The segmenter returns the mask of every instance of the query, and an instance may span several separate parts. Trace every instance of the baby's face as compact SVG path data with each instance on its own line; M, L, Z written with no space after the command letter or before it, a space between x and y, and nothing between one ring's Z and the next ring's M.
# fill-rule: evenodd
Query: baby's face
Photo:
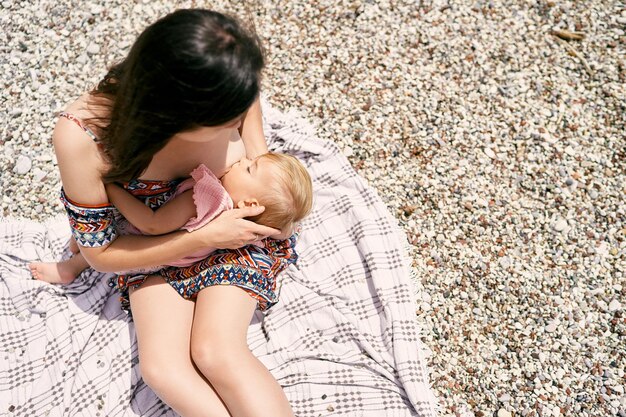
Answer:
M236 163L220 178L223 186L229 194L235 205L238 205L240 201L257 200L270 192L271 185L278 174L276 166L266 158L261 156L251 160L245 157Z

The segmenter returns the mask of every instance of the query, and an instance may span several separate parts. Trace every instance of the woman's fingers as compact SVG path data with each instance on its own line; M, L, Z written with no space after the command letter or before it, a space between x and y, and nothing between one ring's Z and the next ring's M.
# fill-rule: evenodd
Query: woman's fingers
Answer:
M199 231L206 246L210 246L218 248L238 248L249 244L255 241L279 234L280 230L255 223L245 218L257 215L264 211L264 207L246 207L238 209L227 210Z
M262 239L271 236L277 235L281 233L281 231L267 226L261 225L251 222L250 223L254 226L249 230L257 236L257 239Z
M282 232L278 229L273 228L266 226L250 222L250 233L254 235L251 237L257 237L254 240L262 239L271 236L277 235ZM234 215L237 218L243 218L255 216L262 213L266 209L262 206L255 206L253 207L245 207L241 208L233 209Z

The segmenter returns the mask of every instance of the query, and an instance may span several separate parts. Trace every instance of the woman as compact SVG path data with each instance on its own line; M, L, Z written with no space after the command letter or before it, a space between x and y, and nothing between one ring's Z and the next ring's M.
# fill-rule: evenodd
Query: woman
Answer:
M203 247L237 248L264 237L281 235L281 231L244 220L263 212L262 206L229 210L204 227L194 232L176 232L160 236L116 236L115 211L108 203L104 184L112 182L120 183L155 207L171 196L170 190L202 162L219 178L230 165L245 155L251 159L268 150L262 131L261 111L258 99L263 58L257 38L247 32L232 18L207 10L179 10L155 22L139 36L125 60L111 68L96 89L69 105L56 125L53 140L63 185L63 198L81 253L93 268L100 271L127 270L164 264L192 253ZM282 389L266 368L249 351L246 341L247 328L258 301L236 285L218 285L200 289L194 302L184 298L160 275L134 277L122 283L129 290L130 304L138 341L140 366L144 381L169 405L182 416L293 416ZM188 271L202 272L202 262L193 267L169 275L193 280Z

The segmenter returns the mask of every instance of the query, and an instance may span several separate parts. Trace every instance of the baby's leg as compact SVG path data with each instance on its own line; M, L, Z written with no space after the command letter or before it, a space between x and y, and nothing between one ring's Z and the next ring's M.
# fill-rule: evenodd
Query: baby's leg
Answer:
M196 365L217 391L229 410L233 417L269 416L284 417L294 415L281 387L264 365L252 354L247 345L247 330L257 302L240 288L228 285L218 285L201 290L197 298L192 331L191 348L192 357Z
M46 282L56 284L69 284L85 269L90 266L80 252L68 259L63 261L46 263L38 262L29 264L29 268L33 277L36 279Z
M73 236L71 236L69 242L69 248L72 254L77 254L79 253L79 248L75 239Z

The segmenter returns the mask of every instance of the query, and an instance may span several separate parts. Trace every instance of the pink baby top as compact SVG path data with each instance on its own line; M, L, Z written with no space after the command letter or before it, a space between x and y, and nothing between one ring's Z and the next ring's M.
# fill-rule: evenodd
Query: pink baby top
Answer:
M192 231L204 226L215 218L221 213L226 210L233 209L233 202L219 180L205 165L201 164L190 173L191 177L185 180L178 185L172 199L190 189L193 189L193 199L196 207L197 215L189 220L181 229ZM202 250L178 260L170 263L167 265L183 267L191 265L206 258L210 253L216 250L216 248L207 247ZM122 218L118 224L118 231L122 234L142 234L141 231ZM149 270L157 270L162 267L156 267Z

